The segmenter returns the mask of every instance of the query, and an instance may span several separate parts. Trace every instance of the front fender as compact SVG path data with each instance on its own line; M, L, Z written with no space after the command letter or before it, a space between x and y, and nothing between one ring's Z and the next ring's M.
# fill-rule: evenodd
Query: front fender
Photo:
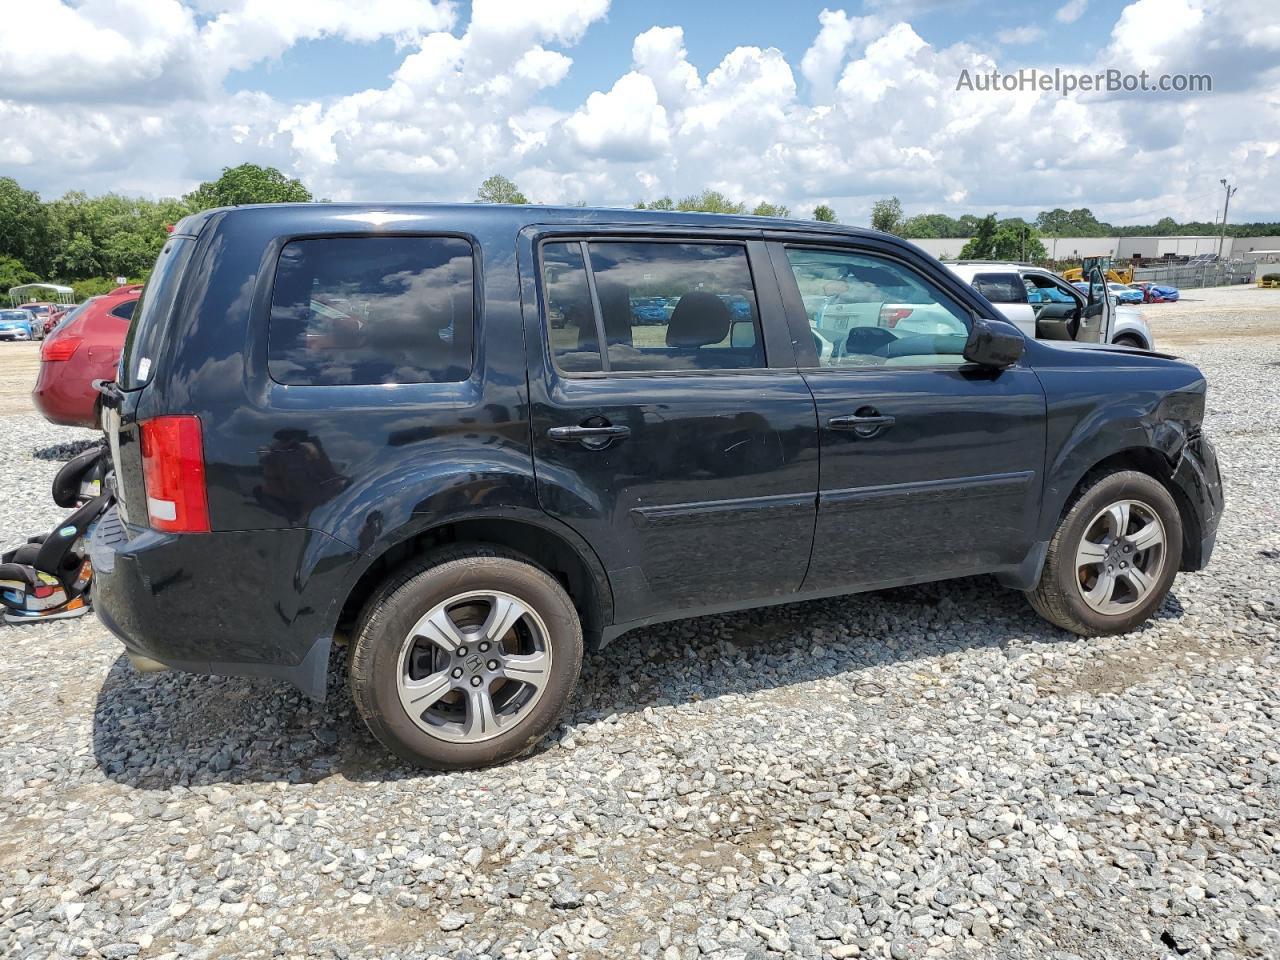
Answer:
M1036 371L1046 391L1048 418L1046 442L1046 482L1039 522L1039 539L1050 539L1067 501L1085 475L1099 463L1118 454L1134 451L1158 455L1171 474L1180 460L1191 426L1202 422L1206 381L1194 366L1159 356L1089 350L1059 365L1037 366Z

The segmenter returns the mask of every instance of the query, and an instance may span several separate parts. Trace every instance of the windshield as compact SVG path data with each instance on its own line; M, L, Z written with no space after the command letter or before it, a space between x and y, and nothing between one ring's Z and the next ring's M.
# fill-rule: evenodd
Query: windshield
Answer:
M27 312L22 310L9 310L0 312L0 322L29 322L31 318Z

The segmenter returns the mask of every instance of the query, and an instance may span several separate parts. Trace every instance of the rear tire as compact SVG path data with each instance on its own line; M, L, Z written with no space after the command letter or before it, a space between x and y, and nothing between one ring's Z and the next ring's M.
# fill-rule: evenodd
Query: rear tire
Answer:
M1182 546L1182 526L1178 509L1167 489L1149 474L1128 470L1087 477L1063 514L1049 547L1038 586L1025 594L1038 615L1064 629L1086 636L1124 633L1145 622L1164 600L1178 569Z
M1136 337L1127 334L1116 337L1112 342L1114 345L1118 345L1140 349L1146 349L1146 346Z
M373 735L397 756L412 763L438 769L478 768L503 762L532 750L561 715L574 689L581 666L583 643L579 617L568 594L546 571L514 552L478 546L442 548L389 578L366 604L350 655L349 678L354 703Z

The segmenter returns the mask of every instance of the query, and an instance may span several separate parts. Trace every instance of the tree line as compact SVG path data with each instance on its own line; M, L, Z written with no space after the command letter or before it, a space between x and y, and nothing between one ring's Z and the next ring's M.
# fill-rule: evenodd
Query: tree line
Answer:
M898 197L891 197L874 203L871 218L871 227L907 239L968 239L957 255L962 259L1047 260L1050 255L1045 243L1055 237L1085 237L1203 236L1220 234L1222 225L1201 221L1178 222L1169 216L1151 225L1118 226L1098 220L1087 207L1070 210L1059 208L1039 212L1032 222L1019 217L998 219L995 213L980 217L968 213L957 218L941 214L924 214L905 218ZM1280 222L1248 222L1226 226L1226 235L1234 237L1280 235Z
M707 189L675 200L670 195L651 200L639 200L634 205L634 209L665 211L700 212L785 218L792 216L789 207L764 200L751 207L746 202L735 200L716 190ZM531 202L512 180L501 174L495 174L483 181L477 192L477 202L526 204ZM835 211L824 203L816 206L809 219L822 222L836 222ZM584 202L577 206L587 206Z
M14 178L0 176L0 295L18 284L52 280L73 286L77 300L114 288L118 276L137 283L145 280L167 236L167 227L188 214L212 207L246 203L311 201L312 195L303 184L273 168L246 164L224 170L216 180L204 182L183 197L152 200L109 193L96 197L74 190L53 201L42 201L36 192L24 189Z
M134 282L145 280L167 235L167 227L188 214L213 207L253 203L308 202L314 199L306 185L274 168L247 163L224 169L216 180L206 181L182 197L150 200L109 193L96 197L76 190L47 202L9 177L0 177L0 294L11 286L39 280L53 280L72 285L78 300L114 287L119 276ZM959 255L963 258L1038 260L1048 259L1044 240L1054 237L1148 236L1215 233L1221 228L1208 222L1178 222L1167 216L1151 226L1118 227L1098 220L1088 208L1042 210L1032 222L1016 217L928 214L905 217L897 196L875 202L870 227L909 239L969 238ZM712 189L678 198L667 196L635 202L635 209L742 214L785 218L793 215L787 205L766 201L751 205ZM475 198L482 203L529 203L527 196L507 177L497 173L483 180ZM1280 223L1241 223L1227 226L1228 236L1280 235ZM806 219L836 223L838 215L828 203L820 203Z

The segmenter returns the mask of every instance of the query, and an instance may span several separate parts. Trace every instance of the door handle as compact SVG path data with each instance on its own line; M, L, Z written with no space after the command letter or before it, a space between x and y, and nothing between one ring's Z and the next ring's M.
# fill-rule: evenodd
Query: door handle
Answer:
M828 421L828 427L833 430L852 431L860 438L869 439L883 432L896 423L896 417L881 414L873 408L863 408L853 415L832 417Z
M553 441L569 443L580 443L589 449L602 449L610 444L615 439L619 440L628 438L631 432L629 427L623 425L601 424L589 424L553 427L547 430L548 437Z

